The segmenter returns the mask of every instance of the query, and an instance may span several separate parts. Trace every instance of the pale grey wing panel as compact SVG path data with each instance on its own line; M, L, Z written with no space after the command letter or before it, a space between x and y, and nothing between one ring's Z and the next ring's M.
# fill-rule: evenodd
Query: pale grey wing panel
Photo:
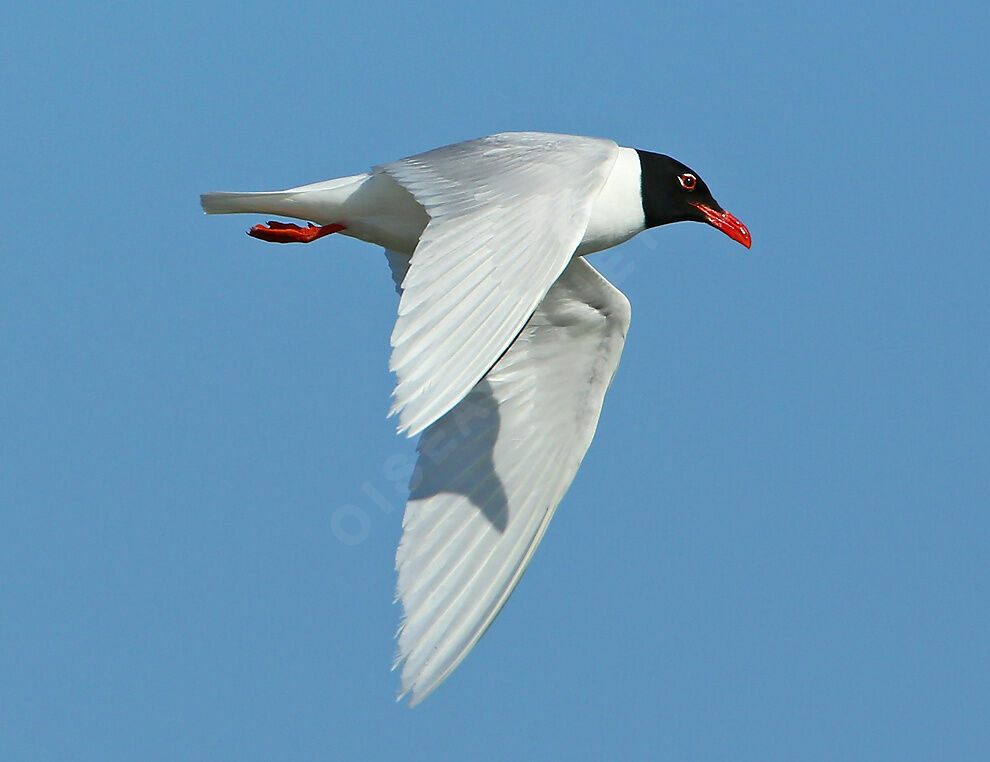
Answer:
M541 133L508 133L457 144L379 167L407 189L431 216L412 257L393 333L390 366L398 378L391 412L400 414L400 429L413 436L451 409L485 374L513 340L571 258L586 230L592 207L616 159L618 148L612 141Z
M558 504L573 479L594 434L604 396L619 361L629 321L629 302L584 260L575 258L547 294L511 347L485 377L453 409L425 430L418 444L419 458L412 482L396 562L398 573L397 595L405 612L398 638L397 664L402 664L401 694L411 694L411 703L418 703L444 680L474 646L507 600L530 560Z

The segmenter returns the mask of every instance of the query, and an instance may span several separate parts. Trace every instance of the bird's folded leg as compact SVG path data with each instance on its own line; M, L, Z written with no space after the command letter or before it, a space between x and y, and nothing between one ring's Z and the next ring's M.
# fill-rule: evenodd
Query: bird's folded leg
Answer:
M266 241L280 243L289 243L293 242L306 243L313 241L319 238L346 229L345 225L335 223L318 227L311 222L307 228L291 223L282 223L275 221L269 221L267 225L255 225L248 231L248 235Z

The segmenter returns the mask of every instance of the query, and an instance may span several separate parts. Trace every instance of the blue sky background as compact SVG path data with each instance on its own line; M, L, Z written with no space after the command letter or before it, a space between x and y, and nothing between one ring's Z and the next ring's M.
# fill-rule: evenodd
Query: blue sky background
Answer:
M205 2L194 3L18 3L4 9L0 154L0 574L0 758L5 760L622 759L705 760L984 760L990 757L990 260L987 242L990 119L987 3L552 3L450 4ZM633 301L633 324L593 447L519 589L477 649L433 696L414 711L395 703L393 565L412 443L395 437L388 407L387 349L396 300L381 251L339 236L301 247L268 246L243 235L259 218L201 216L200 191L275 189L338 176L447 143L514 128L572 132L672 154L693 167L754 234L751 253L704 225L662 227L592 259Z

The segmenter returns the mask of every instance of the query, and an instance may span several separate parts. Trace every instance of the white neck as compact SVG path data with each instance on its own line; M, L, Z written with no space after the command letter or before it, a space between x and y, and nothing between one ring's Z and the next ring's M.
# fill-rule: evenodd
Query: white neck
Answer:
M623 242L645 229L645 218L642 205L641 184L641 167L639 157L635 149L620 147L613 168L593 206L588 226L583 239L576 252L580 256L611 247Z

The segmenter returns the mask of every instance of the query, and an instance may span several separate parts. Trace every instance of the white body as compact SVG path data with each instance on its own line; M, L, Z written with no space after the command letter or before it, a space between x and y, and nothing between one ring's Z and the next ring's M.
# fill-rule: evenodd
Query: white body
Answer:
M409 192L384 171L375 171L312 184L277 192L237 193L212 193L204 195L204 210L211 214L244 213L275 214L313 222L322 225L337 223L347 226L341 233L400 253L412 254L429 220L428 214ZM587 227L574 255L581 256L609 248L625 241L643 230L645 225L640 195L640 162L635 149L619 147L613 167L592 207Z

